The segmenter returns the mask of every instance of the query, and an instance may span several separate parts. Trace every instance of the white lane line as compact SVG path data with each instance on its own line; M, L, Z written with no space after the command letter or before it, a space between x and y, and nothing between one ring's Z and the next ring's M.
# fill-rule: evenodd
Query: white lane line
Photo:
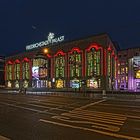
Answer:
M55 107L57 108L53 107L50 107L42 105L38 105L29 103L30 104L23 104L25 105L29 105L42 108L47 108L49 110L53 110L66 111L70 111L68 110L67 110L59 108Z
M121 107L132 108L130 109L135 108L140 109L140 107L138 106L131 105L133 106L129 105L119 104L121 105L115 104L103 103L99 104L102 106L114 106L119 107L123 108Z
M89 117L87 116L92 117L105 118L113 120L126 120L126 116L122 115L124 116L120 115L122 116L113 113L111 114L102 113L98 112L97 111L93 113L94 112L87 112L89 111L85 112L83 111L85 110L73 110L75 111L70 111L67 113L72 114L82 115L83 117L83 115Z
M70 114L72 112L82 112L86 114L90 114L88 113L94 114L98 114L100 117L100 115L104 115L108 116L113 115L115 118L115 116L124 118L125 117L127 116L123 114L117 114L119 113L115 114L117 113L104 112L92 110L82 110L76 109L71 111L70 110Z
M53 116L52 118L60 120L66 122L72 123L85 124L92 125L90 126L95 128L107 130L114 132L117 132L121 129L117 126L109 125L105 124L101 123L103 124L99 123L98 123L90 121L76 121L70 120L70 118L62 116Z
M77 129L88 131L97 133L109 136L119 138L130 140L140 140L140 136L139 138L125 135L119 134L115 133L117 134L114 133L101 131L102 130L97 130L83 127L77 126L75 126L67 124L56 122L51 121L42 119L39 119L39 122L49 123L55 125L66 127Z
M0 140L11 140L9 138L5 137L0 135Z
M102 100L88 104L84 106L77 108L78 109L84 109L90 106L98 104L102 102L106 101L106 99L104 99Z
M2 103L2 104L13 107L22 109L31 111L39 113L44 113L52 115L57 115L59 114L48 112L47 110L43 110L43 111L35 109L24 107L11 104L5 103L0 102Z
M82 119L90 121L99 122L109 124L120 125L121 127L124 123L124 121L120 122L116 122L102 119L94 118L89 118L79 115L75 115L63 113L63 116L71 117L72 118L77 118L75 119L79 118L77 119Z

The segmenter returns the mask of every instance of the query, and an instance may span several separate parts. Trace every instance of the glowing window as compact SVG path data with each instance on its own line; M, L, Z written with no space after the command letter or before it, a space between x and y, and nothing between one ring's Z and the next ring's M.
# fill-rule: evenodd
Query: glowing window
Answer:
M126 83L128 80L128 76L126 76Z
M112 75L111 74L111 52L108 52L108 68L107 66L108 76Z
M78 77L82 76L82 54L80 52L74 51L73 53L69 55L69 59L70 71L70 77Z
M23 69L22 74L22 78L25 79L29 79L30 74L30 70L29 63L27 62L23 62L22 65L22 71Z
M101 58L100 54L101 56L100 50L96 51L94 48L90 48L92 49L88 52L87 53L87 60L86 58L87 62L87 67L86 71L87 70L86 74L88 75L86 76L92 76L93 77L97 75L100 75L101 63L100 56Z
M19 80L20 78L20 64L15 64L14 67L14 78L15 80Z
M13 65L9 64L6 66L6 80L12 80L12 69Z
M56 57L55 60L55 76L56 78L60 78L65 77L65 57L60 55Z
M126 73L128 73L128 67L126 67Z

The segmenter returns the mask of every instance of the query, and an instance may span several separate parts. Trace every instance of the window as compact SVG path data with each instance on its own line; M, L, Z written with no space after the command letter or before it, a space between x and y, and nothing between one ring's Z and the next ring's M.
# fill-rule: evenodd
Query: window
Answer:
M20 78L20 63L16 63L15 65L14 63L14 78L15 80L19 80Z
M107 68L108 76L111 76L111 52L108 52L108 67Z
M128 73L128 67L126 67L126 73Z
M29 79L30 75L30 71L29 62L23 62L22 65L22 71L23 69L22 75L22 77L25 81L25 79Z
M69 59L70 71L70 77L78 77L82 76L82 54L80 52L74 51L73 52L73 53L69 55Z
M43 57L39 58L35 58L33 59L32 74L32 86L33 88L48 87L49 83L48 79L49 75L48 71L49 67L48 59L42 58ZM28 77L27 78L29 77L28 67L29 69L29 64L25 64L26 66L26 72L24 77Z
M100 50L96 51L94 48L90 48L92 49L88 52L87 53L86 57L87 55L86 59L87 57L86 61L87 59L87 73L86 71L87 76L91 76L92 77L100 75L101 69L101 59L100 61L101 55Z
M6 77L7 79L5 80L12 80L12 69L13 65L12 64L8 64L6 67L7 73L6 72Z
M58 78L62 78L63 77L64 79L65 75L65 57L60 55L61 56L57 56L55 59L55 77Z

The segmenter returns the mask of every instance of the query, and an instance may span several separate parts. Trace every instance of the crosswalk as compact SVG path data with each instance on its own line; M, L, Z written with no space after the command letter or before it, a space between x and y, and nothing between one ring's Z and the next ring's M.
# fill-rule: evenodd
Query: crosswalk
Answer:
M61 121L74 124L74 122L77 126L77 124L87 126L85 127L99 129L110 131L112 132L116 132L120 131L121 125L122 127L125 122L125 120L128 118L125 116L120 114L110 113L105 112L93 111L82 109L77 109L70 111L67 113L62 113L62 114L58 116L54 116L51 118L56 119L61 120Z

